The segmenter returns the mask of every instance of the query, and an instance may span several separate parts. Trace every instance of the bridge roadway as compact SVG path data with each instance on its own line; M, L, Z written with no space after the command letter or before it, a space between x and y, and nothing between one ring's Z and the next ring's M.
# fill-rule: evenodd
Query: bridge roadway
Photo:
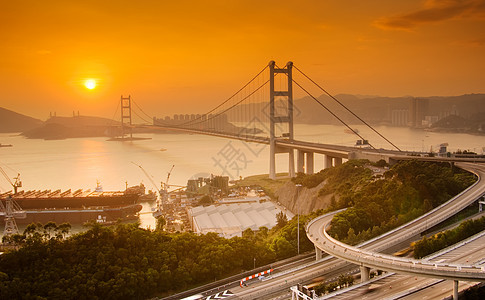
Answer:
M347 159L355 159L379 156L387 161L389 157L395 161L415 159L430 161L461 162L485 162L485 159L481 158L429 157L416 156L416 152L391 150L385 149L375 149L338 145L326 144L310 142L295 140L291 140L287 138L276 138L275 143L277 148L276 152L292 149L299 150L303 152L323 154L331 157ZM270 145L270 138L266 137L258 136L251 134L239 134L188 128L176 127L157 125L139 125L135 127L156 128L166 130L195 134L199 134L231 139L254 143L266 144Z
M484 192L485 180L481 179L485 174L485 165L469 164L461 163L457 165L478 175L478 181L472 186L442 205L433 210L428 214L406 224L402 227L389 232L376 238L359 245L362 249L381 252L408 239L433 226L453 215L478 199ZM320 276L329 276L329 274L337 274L349 268L352 264L332 256L328 256L324 258L314 262L286 272L274 274L271 279L253 284L248 287L240 288L241 287L230 288L235 295L230 299L265 299L264 296L275 294L299 283L307 281ZM323 232L323 224L313 224L320 220L318 218L311 221L307 226L307 235L313 235L314 240L318 236L319 232ZM335 213L324 215L323 218L326 218ZM432 221L427 220L428 216L432 218ZM412 235L409 232L417 232ZM442 214L441 210L446 210Z

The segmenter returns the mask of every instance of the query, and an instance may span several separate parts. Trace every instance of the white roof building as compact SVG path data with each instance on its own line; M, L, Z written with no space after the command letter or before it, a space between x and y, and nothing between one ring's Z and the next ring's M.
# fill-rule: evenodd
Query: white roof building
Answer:
M253 202L235 203L230 203L206 206L199 206L188 209L188 214L191 221L193 231L197 233L204 234L210 232L215 232L224 237L229 238L236 236L241 236L243 231L249 228L256 230L263 226L269 229L276 225L276 216L281 210L270 201L261 202L257 201Z

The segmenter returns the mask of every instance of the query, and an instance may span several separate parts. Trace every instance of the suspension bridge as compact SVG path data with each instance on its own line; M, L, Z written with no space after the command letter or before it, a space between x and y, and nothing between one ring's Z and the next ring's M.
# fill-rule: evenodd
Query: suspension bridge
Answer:
M403 151L359 116L307 75L290 61L282 68L272 61L247 83L227 99L203 114L180 114L173 117L157 118L149 115L130 97L121 97L121 129L122 137L129 134L132 139L132 129L141 127L208 135L254 143L270 145L269 178L276 179L276 155L287 155L289 168L287 172L291 178L298 172L310 174L314 172L314 155L319 154L324 156L322 169L341 164L343 159L368 159L372 161L384 160L388 162L404 159L416 159L417 152ZM298 108L294 106L294 86L302 92L321 109L322 118L330 116L346 127L346 131L355 135L366 147L316 143L295 139L294 126L295 111L298 114ZM361 133L350 126L348 119L364 125L373 135L388 144L390 149L377 148ZM328 96L332 103L325 103L310 92L310 87ZM424 160L457 161L457 158L433 157L420 157ZM132 113L142 120L145 124L133 124ZM477 161L477 159L463 158L459 161ZM296 153L296 170L295 167L295 151ZM340 114L336 113L336 106ZM425 153L418 153L419 157ZM299 79L294 78L296 73Z

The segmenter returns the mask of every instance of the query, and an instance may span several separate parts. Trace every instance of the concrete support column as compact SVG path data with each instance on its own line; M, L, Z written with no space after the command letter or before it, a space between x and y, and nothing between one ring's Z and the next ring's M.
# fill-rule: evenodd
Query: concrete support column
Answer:
M459 281L458 280L454 280L453 285L453 300L458 300L458 285Z
M312 152L306 152L306 173L309 174L313 174L314 172L314 153Z
M289 175L291 178L295 177L295 170L294 153L294 149L290 149L289 152Z
M334 159L334 166L338 166L342 164L342 158L336 157Z
M485 196L482 197L482 198L478 200L479 206L479 212L480 214L483 210L483 206L485 203Z
M323 255L323 251L319 249L319 248L315 246L316 258L317 261L321 259L322 259Z
M275 160L276 156L275 149L276 151L275 143L274 139L271 139L270 142L270 161L269 174L269 178L275 180L276 178L276 167Z
M331 168L332 166L332 157L328 155L324 155L323 160L323 167L324 169Z
M297 150L297 172L302 173L304 172L304 152L300 150Z
M361 276L361 282L365 282L370 280L370 268L365 266L360 266Z

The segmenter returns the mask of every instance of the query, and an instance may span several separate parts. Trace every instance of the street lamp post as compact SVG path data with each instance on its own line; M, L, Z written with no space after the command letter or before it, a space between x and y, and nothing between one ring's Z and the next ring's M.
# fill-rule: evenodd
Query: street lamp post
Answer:
M296 184L297 190L297 199L296 197L297 205L297 248L298 256L300 253L300 238L299 221L299 217L300 211L299 213L300 208L299 201L298 202L300 187L303 185L299 184Z

